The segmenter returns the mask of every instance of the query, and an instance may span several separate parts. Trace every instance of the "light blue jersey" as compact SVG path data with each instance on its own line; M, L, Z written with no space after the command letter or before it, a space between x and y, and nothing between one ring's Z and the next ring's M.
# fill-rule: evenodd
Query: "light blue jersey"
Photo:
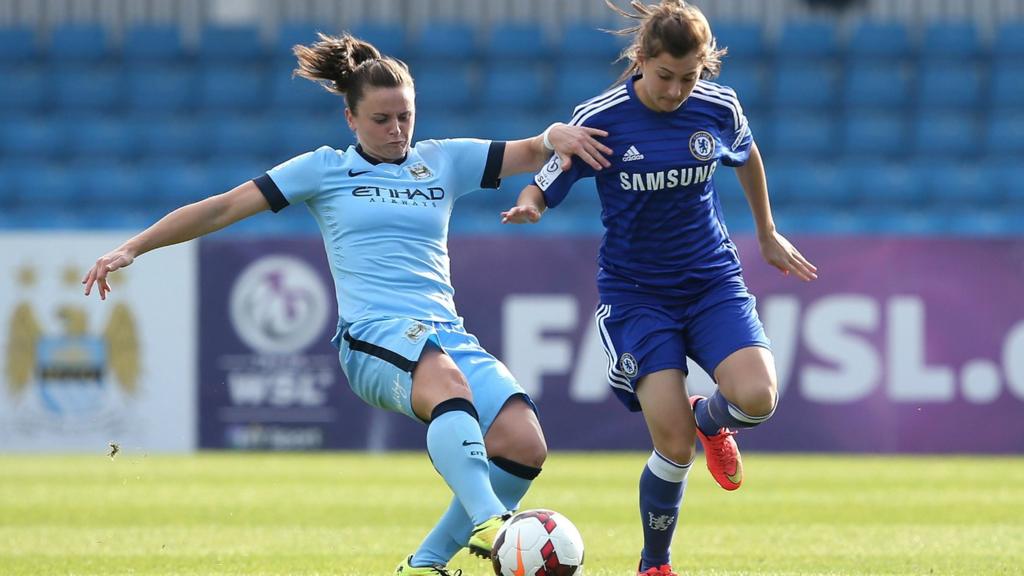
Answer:
M281 163L255 181L275 212L290 204L305 203L314 216L321 229L336 288L341 325L374 318L406 318L431 322L452 322L459 319L453 303L447 236L453 203L464 194L484 188L497 188L505 143L470 139L428 140L415 144L401 163L379 163L353 145L343 152L326 146Z

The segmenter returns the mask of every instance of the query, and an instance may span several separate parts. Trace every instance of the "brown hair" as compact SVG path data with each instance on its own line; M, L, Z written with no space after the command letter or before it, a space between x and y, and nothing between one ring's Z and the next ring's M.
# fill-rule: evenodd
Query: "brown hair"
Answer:
M641 21L636 26L610 31L619 35L635 35L633 42L623 51L619 59L629 59L630 65L617 82L621 82L639 71L638 56L653 58L665 51L678 59L697 51L703 64L702 79L713 79L720 73L721 59L727 52L726 48L719 49L708 22L700 9L682 0L661 0L660 4L645 5L641 0L631 0L630 5L636 12L629 13L606 0L607 5L622 16Z
M292 74L320 83L327 91L344 96L347 106L354 115L367 87L390 87L413 86L413 81L406 64L400 60L382 55L372 44L354 37L346 33L339 37L318 33L319 40L310 46L296 45L292 48L299 64Z

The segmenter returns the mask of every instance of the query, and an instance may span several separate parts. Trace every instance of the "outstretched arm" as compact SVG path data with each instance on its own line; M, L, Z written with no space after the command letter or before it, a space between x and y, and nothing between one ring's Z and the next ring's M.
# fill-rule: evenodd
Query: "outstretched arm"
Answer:
M561 158L563 169L568 169L571 164L573 155L577 156L597 171L610 165L605 155L612 155L612 150L596 139L607 136L607 132L594 128L554 123L541 134L528 139L507 142L504 155L500 177L540 170L551 156L552 151Z
M502 218L501 222L510 224L535 223L539 221L547 206L541 189L535 184L528 184L521 192L518 198L516 206L508 210L501 213Z
M809 281L817 278L817 268L811 263L784 237L776 229L772 215L763 163L756 144L752 143L748 161L743 165L736 168L738 179L743 189L754 218L761 253L766 261L787 275L793 273L802 280Z
M137 256L158 248L187 241L215 231L269 208L268 203L258 188L251 180L229 191L177 209L167 215L114 250L99 258L83 279L85 295L90 295L94 283L98 286L100 298L104 300L107 293L111 291L106 279L109 273L131 264Z

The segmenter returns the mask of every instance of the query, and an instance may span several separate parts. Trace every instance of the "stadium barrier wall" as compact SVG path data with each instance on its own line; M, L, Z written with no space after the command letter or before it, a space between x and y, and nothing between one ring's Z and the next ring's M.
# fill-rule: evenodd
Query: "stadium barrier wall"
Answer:
M0 269L7 271L0 285L0 452L107 452L112 442L136 453L194 451L196 444L196 246L188 243L152 253L129 269L112 277L112 291L102 303L96 294L85 298L80 281L97 257L120 243L129 233L0 234Z
M756 242L746 237L738 240L747 279L774 346L782 401L774 419L741 440L746 450L943 453L955 452L1024 453L1024 300L1024 240L851 237L797 237L805 254L820 266L821 279L807 284L781 275L760 260ZM368 408L349 391L337 367L337 353L328 342L334 332L334 294L320 240L237 239L208 240L200 244L199 373L199 444L201 448L256 449L421 449L423 426L403 417ZM450 243L457 307L484 346L502 359L537 401L551 449L647 449L649 440L641 417L620 407L605 383L607 365L594 319L597 237L454 237ZM690 393L709 393L713 387L707 375L691 365Z

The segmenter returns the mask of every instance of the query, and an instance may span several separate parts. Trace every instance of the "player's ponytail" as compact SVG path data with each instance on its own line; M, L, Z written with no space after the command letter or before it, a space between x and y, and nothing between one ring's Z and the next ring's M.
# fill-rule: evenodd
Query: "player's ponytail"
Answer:
M319 32L319 40L310 46L297 45L292 48L299 64L292 74L317 82L330 92L344 96L348 107L354 114L367 86L386 87L412 86L413 82L407 66L399 60L382 55L372 44L354 37L347 33L340 36L330 36Z
M653 58L666 51L674 57L680 58L697 51L703 63L702 77L706 79L716 78L721 68L721 57L725 55L726 49L718 47L707 20L700 9L682 0L663 0L658 4L645 4L640 0L631 0L630 5L634 11L628 12L618 7L609 0L604 0L609 7L624 17L639 21L637 25L610 32L615 34L634 37L633 41L622 53L619 59L629 61L630 65L617 82L622 81L639 72L638 56Z

